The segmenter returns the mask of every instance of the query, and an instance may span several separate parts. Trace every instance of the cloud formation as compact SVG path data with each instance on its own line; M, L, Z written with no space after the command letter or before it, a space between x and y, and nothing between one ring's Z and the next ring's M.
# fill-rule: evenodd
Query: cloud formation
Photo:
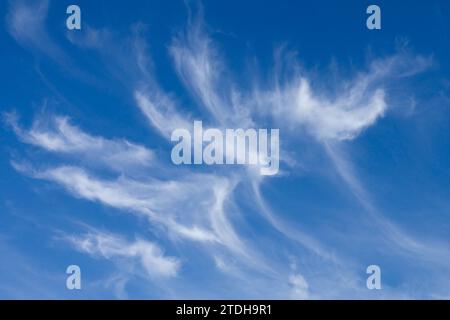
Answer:
M50 181L60 186L73 196L143 218L154 228L163 232L153 234L174 247L181 244L195 252L188 257L194 260L198 255L206 256L217 271L228 277L247 279L253 294L274 294L274 287L281 298L304 299L312 297L338 296L343 292L347 293L360 280L352 270L345 273L346 281L344 285L330 275L327 285L335 285L332 293L312 289L326 287L314 276L315 267L326 273L330 270L343 270L344 261L339 250L326 245L306 228L296 226L290 222L294 217L272 210L268 195L262 189L274 181L255 174L251 168L222 168L202 171L197 168L176 169L170 164L163 164L155 158L155 152L138 143L90 134L72 124L68 117L52 116L47 119L37 119L29 129L22 128L11 113L6 118L21 142L67 157L45 167L28 165L26 161L11 161L17 171L34 178ZM388 113L390 108L389 84L424 71L432 61L422 56L402 53L370 62L365 69L339 80L332 91L323 89L307 71L295 68L287 77L276 67L268 79L258 78L247 86L238 86L217 45L205 30L202 18L190 20L185 31L174 35L168 50L178 79L198 107L197 116L206 116L208 125L228 128L275 127L283 128L284 143L281 152L287 174L296 175L286 161L288 152L294 158L300 158L302 153L294 148L300 137L307 138L310 145L320 145L334 164L336 171L383 229L383 236L404 243L408 250L416 253L424 248L420 242L400 231L386 218L377 214L368 194L349 164L340 156L341 146L354 140ZM103 58L112 81L120 78L126 94L149 123L162 137L161 146L167 148L173 129L191 127L194 116L183 111L173 94L166 92L156 79L141 25L137 24L129 38L116 40L112 31L87 27L83 37L68 35L71 44L85 50L96 50ZM144 240L127 241L123 236L95 231L80 235L71 235L67 238L77 250L104 259L138 262L150 278L182 277L181 258L165 256L160 245ZM66 54L52 42L44 27L48 3L44 0L36 8L26 6L21 2L11 5L8 20L10 34L21 44L61 62ZM290 270L287 255L305 254L305 262L311 269ZM268 229L275 234L276 250L270 247L272 240L267 241L251 223ZM277 54L273 65L291 63ZM103 168L114 169L113 175L104 176ZM71 158L83 159L81 164L69 164ZM32 9L40 12L37 18L30 14ZM26 29L24 24L32 24L34 32ZM347 268L354 268L356 262L351 261ZM136 171L140 171L139 177L132 175Z
M85 133L77 127L71 124L68 117L52 116L47 118L41 117L35 120L32 126L29 130L22 129L17 122L16 115L12 113L6 115L6 120L20 139L24 142L44 149L50 152L71 155L85 158L91 162L99 162L103 165L121 171L131 167L149 167L156 159L154 153L150 150L140 145L132 143L124 139L107 139Z
M269 86L265 89L256 90L252 98L256 102L258 110L273 117L277 123L284 123L293 130L299 127L307 130L311 136L322 142L327 141L341 141L354 139L365 129L375 124L376 121L385 115L389 105L385 87L399 79L409 77L426 70L431 64L431 58L399 52L393 56L372 61L367 71L358 73L353 79L342 78L338 80L332 94L326 90L313 88L306 72L299 71L296 67L293 75L285 76L279 71L280 67L274 70L274 84ZM293 63L279 53L276 57L278 64ZM316 80L327 82L326 77ZM286 79L284 82L278 79Z
M133 242L129 242L116 235L95 231L81 236L68 236L66 240L70 242L76 249L95 257L99 257L111 260L124 258L137 260L150 278L164 278L177 276L180 266L179 260L173 257L165 256L161 248L154 243L143 240L137 240Z

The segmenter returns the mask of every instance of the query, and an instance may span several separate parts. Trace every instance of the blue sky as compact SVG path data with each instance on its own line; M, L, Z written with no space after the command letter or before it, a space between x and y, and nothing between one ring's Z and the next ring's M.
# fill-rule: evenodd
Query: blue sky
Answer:
M446 1L285 1L95 1L77 1L82 13L82 29L69 31L65 25L68 1L19 1L1 1L0 108L1 112L0 157L0 298L117 299L235 298L318 299L449 298L450 276L450 169L450 4ZM176 128L191 126L194 120L202 120L205 126L221 128L280 128L280 172L275 176L260 176L247 166L177 166L172 163L170 133ZM66 290L66 267L75 263L82 269L82 290ZM366 7L372 3L381 6L382 30L366 29ZM381 266L382 290L366 289L366 267L373 264Z

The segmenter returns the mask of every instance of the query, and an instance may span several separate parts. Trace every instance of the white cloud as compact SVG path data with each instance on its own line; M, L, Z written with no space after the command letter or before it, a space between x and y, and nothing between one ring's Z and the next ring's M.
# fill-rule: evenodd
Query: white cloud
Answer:
M134 97L138 106L142 112L150 122L152 126L156 128L166 139L170 139L171 134L175 129L182 128L188 128L192 127L192 123L190 123L188 117L183 117L177 112L171 99L157 90L153 91L153 98L150 98L151 93L145 93L139 90L135 92Z
M376 226L379 235L382 235L381 239L384 241L388 239L387 243L391 252L395 252L398 254L409 255L413 254L416 258L420 257L447 265L449 262L441 257L448 256L449 250L446 244L417 238L409 234L395 223L387 216L380 212L377 208L370 194L358 176L354 167L350 160L344 154L339 144L326 143L324 146L327 153L334 165L337 172L353 195L364 209L370 225Z
M112 36L108 29L96 29L90 26L85 23L83 27L82 32L74 32L68 31L66 35L68 40L73 44L80 47L84 48L95 49L99 49L106 44L106 40L110 41L110 39Z
M309 295L309 286L307 282L304 277L300 274L296 273L298 274L292 274L289 278L289 283L291 287L291 291L290 296L291 299L303 300L308 299Z
M121 39L116 38L112 32L107 29L96 29L89 26L81 33L68 33L67 36L71 43L85 49L87 48L96 50L107 66L107 69L113 78L120 80L125 87L132 92L133 98L137 106L153 128L166 139L170 139L171 132L177 128L190 128L192 125L189 115L181 113L178 109L175 101L170 94L166 93L159 85L153 72L153 67L147 44L144 36L147 28L144 24L137 23L132 27L133 32L132 36ZM117 47L116 43L122 43L124 46Z
M175 240L192 240L201 243L214 260L217 268L227 274L234 273L246 279L255 291L267 292L267 282L251 283L256 278L276 280L281 288L290 290L278 293L297 299L309 298L309 283L304 276L296 272L286 279L286 272L264 249L256 234L246 240L233 224L241 209L234 198L236 185L243 181L250 181L248 198L240 200L256 207L273 227L289 239L297 242L314 254L336 265L342 262L316 239L279 218L266 202L260 189L262 178L249 171L239 171L240 176L220 170L210 174L199 174L188 168L184 172L168 166L144 172L150 176L145 180L130 179L122 172L120 177L105 179L95 172L78 167L64 165L39 171L29 166L13 163L16 169L33 177L52 181L62 186L74 196L149 218L150 223L164 229L163 235ZM398 55L385 59L373 61L366 72L359 73L352 78L342 78L333 94L315 85L313 79L305 73L296 72L286 80L279 74L274 74L275 84L249 92L233 83L230 72L219 52L218 48L203 30L200 20L174 39L170 48L176 72L188 91L211 116L211 124L231 127L267 127L267 123L296 132L303 128L319 142L324 143L355 139L362 131L376 123L390 108L387 84L401 77L407 77L424 70L430 62L427 58ZM123 82L140 110L158 132L167 139L174 128L191 128L191 117L180 112L174 99L159 86L153 73L145 41L138 33L126 41L117 41L108 30L98 30L88 27L84 39L67 34L72 43L81 47L102 51L105 64L114 77ZM12 122L16 132L23 141L56 153L85 157L122 171L124 166L148 165L154 160L152 152L144 147L124 140L113 140L90 135L70 124L67 118L56 117L49 123L36 123L27 132ZM91 233L83 237L72 237L72 241L80 251L110 259L128 259L139 261L149 275L169 277L177 274L179 267L178 259L165 257L159 247L147 241L128 242L119 237L103 233ZM42 14L35 22L29 16L30 8L14 6L9 16L9 29L16 40L56 58L61 55L42 30L48 3L39 8ZM334 158L337 169L360 200L366 201L366 195L357 179L338 158ZM393 237L414 247L417 243L397 232ZM24 23L33 23L38 31L27 31ZM49 49L33 38L33 32L38 32L36 38L49 45ZM386 230L396 231L385 223ZM289 149L292 140L288 140L285 144ZM114 47L116 43L122 43L119 49Z
M252 123L249 110L241 104L241 100L240 92L233 87L229 80L229 76L222 58L212 42L203 31L203 24L200 18L197 21L189 25L186 34L181 34L173 40L170 50L178 76L183 82L185 86L196 99L202 107L206 108L213 117L214 121L222 125L231 125L245 127L249 127Z
M411 76L426 69L431 63L431 59L420 56L414 56L403 53L399 53L388 58L373 61L366 72L361 72L350 80L343 78L333 84L336 93L332 95L323 89L317 87L313 88L307 75L297 71L288 80L281 82L282 74L273 75L276 80L274 85L264 90L256 90L251 99L255 99L258 111L272 116L279 125L284 125L295 131L297 127L306 129L310 134L321 142L333 140L338 141L354 139L365 129L371 126L386 113L389 105L387 100L385 86L399 78ZM277 59L281 60L284 58L278 56Z
M299 124L304 125L310 130L312 134L321 140L334 139L342 140L354 138L357 135L365 128L373 124L377 119L383 115L386 109L385 94L383 90L379 89L375 91L372 95L365 100L361 97L346 96L340 97L335 101L330 101L326 99L321 99L315 96L312 92L308 80L302 78L297 88L292 92L287 93L284 102L286 106L293 105L292 109L286 111L292 115L286 115L285 120L291 119Z
M300 244L317 255L325 259L336 262L338 258L328 249L323 246L318 239L317 239L298 227L294 228L288 224L290 222L283 221L280 217L273 213L271 209L267 204L261 192L261 180L257 181L253 181L251 186L254 194L254 203L257 207L259 212L263 215L272 226L274 228L290 239Z
M243 252L242 244L228 221L223 208L226 200L226 194L232 191L232 187L226 179L205 175L194 175L182 180L160 180L150 179L144 182L129 179L125 177L120 177L115 180L104 180L91 176L81 168L66 166L40 171L36 171L29 167L14 163L13 164L18 171L29 174L37 178L54 181L64 187L75 196L116 208L146 216L152 222L167 228L170 233L175 236L196 241L211 243L220 243L237 252Z
M37 146L51 152L73 155L78 156L91 162L99 162L103 165L108 166L116 170L122 171L128 168L139 167L143 166L146 167L155 163L156 159L153 152L143 146L132 143L124 139L111 140L102 137L89 135L70 123L68 117L50 117L47 119L37 119L29 130L25 130L18 126L15 115L9 113L6 117L8 122L13 128L15 132L23 142Z
M45 26L45 21L47 16L49 4L49 0L35 1L31 3L21 0L10 1L9 9L7 17L7 27L10 34L18 43L27 48L47 56L61 64L68 64L68 58L64 51L63 51L49 35Z
M164 278L177 276L181 264L177 258L165 256L161 248L154 243L143 240L137 240L133 242L128 242L120 237L115 235L99 232L92 232L79 237L73 236L67 237L67 240L74 245L77 250L87 253L95 257L100 257L108 259L121 259L119 258L136 259L140 263L149 277L154 278Z

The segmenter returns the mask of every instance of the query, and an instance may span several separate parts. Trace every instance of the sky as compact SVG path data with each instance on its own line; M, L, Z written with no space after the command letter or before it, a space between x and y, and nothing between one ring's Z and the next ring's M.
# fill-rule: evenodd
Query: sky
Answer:
M450 299L450 19L449 1L273 1L134 1L18 1L0 2L0 258L0 299ZM171 159L171 133L178 128L191 128L196 119L209 128L280 129L279 173L264 177L248 165L175 165ZM81 30L68 30L66 8L73 3L81 8ZM381 30L368 30L366 8L373 3L381 8ZM66 267L77 264L81 271L81 290L68 290ZM369 290L366 285L369 265L380 266L381 290Z

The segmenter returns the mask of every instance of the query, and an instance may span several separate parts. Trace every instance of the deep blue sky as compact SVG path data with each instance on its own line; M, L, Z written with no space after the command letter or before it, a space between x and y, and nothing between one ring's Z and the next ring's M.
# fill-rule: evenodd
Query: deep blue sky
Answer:
M2 1L1 8L0 108L2 121L0 139L0 298L344 298L449 298L450 232L450 3L446 1L203 1L50 1ZM274 177L256 177L249 168L237 166L207 167L176 167L170 160L170 131L185 122L191 125L193 120L202 120L206 126L280 128L280 173ZM73 263L82 269L82 291L66 290L66 268ZM71 3L81 6L82 30L66 30L66 9ZM373 263L382 269L382 290L366 289L366 268ZM381 7L382 30L366 29L366 7L372 3Z

